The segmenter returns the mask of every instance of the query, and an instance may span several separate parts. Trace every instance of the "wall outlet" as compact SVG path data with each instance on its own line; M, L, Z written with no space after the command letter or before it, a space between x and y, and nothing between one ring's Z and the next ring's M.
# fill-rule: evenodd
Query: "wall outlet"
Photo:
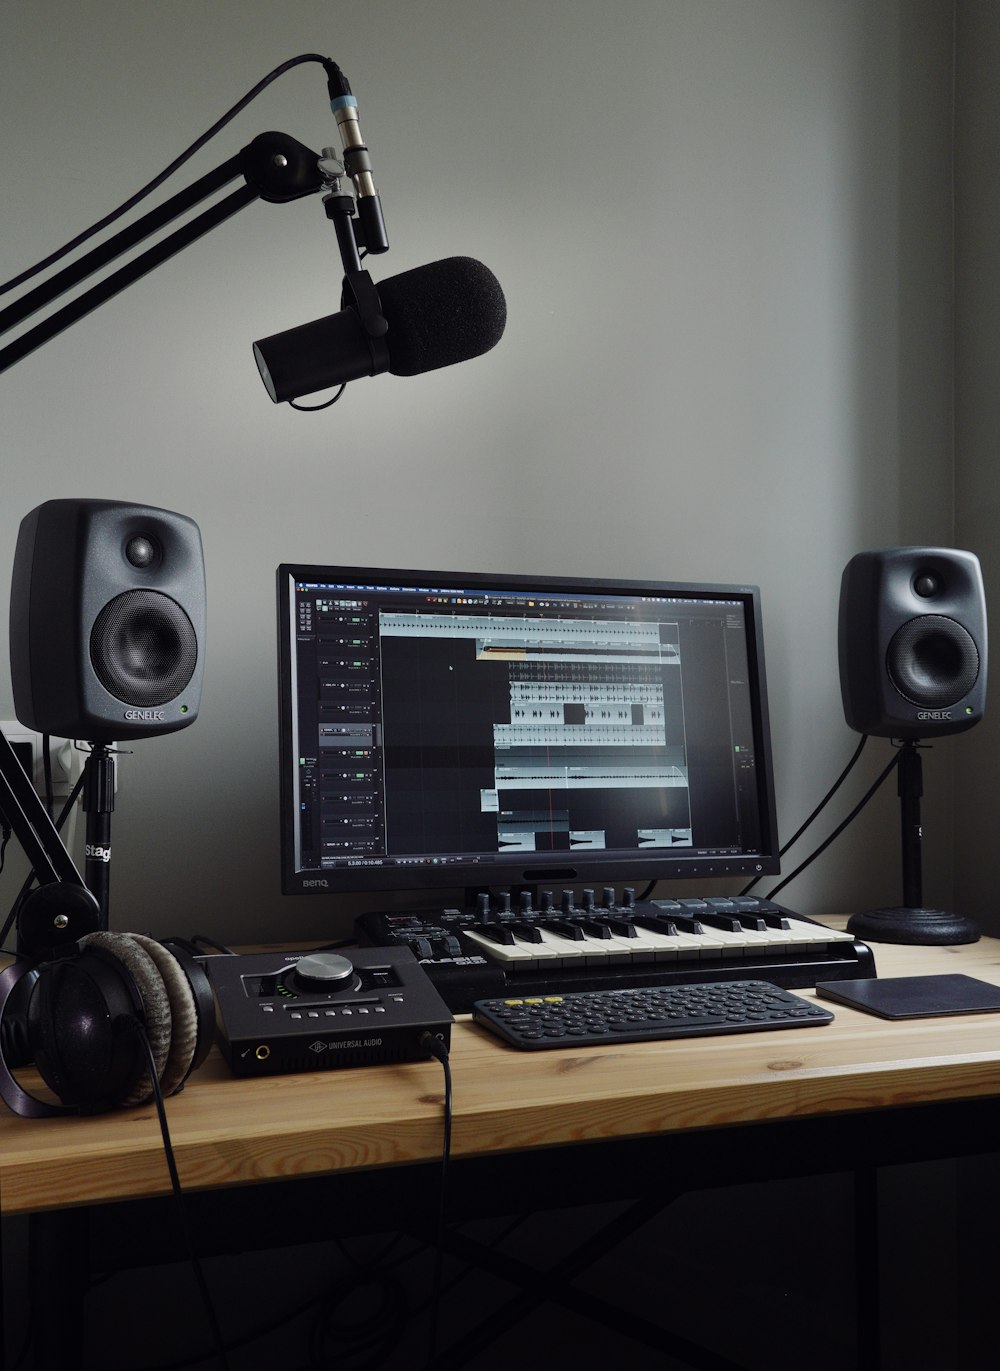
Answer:
M0 721L0 730L10 743L40 797L45 797L45 771L42 735L14 721ZM55 799L68 797L82 772L87 753L72 740L50 737L49 741L52 781L52 794Z

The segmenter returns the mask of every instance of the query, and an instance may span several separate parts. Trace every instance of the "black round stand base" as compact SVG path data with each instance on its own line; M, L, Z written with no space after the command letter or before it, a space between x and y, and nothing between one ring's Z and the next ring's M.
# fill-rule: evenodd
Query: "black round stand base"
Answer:
M856 913L848 921L847 930L864 941L917 945L953 945L973 943L979 940L980 932L973 920L943 910L924 908L892 907Z

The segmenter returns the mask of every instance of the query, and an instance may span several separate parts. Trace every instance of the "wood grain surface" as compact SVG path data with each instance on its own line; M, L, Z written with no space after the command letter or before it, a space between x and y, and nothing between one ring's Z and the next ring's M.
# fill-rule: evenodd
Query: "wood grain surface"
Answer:
M1000 1091L1000 1013L890 1022L833 1004L836 1020L828 1026L689 1040L522 1052L507 1047L463 1017L454 1026L451 1054L454 1089L453 1155L462 1156L751 1122L992 1095ZM216 1049L180 1094L167 1101L167 1114L181 1181L188 1188L210 1188L347 1169L382 1167L436 1159L442 1153L443 1068L435 1061L243 1080L231 1076ZM23 1120L0 1108L0 1205L7 1214L166 1192L170 1184L153 1105L87 1118ZM1000 940L986 939L963 948L874 947L880 976L963 972L1000 985Z

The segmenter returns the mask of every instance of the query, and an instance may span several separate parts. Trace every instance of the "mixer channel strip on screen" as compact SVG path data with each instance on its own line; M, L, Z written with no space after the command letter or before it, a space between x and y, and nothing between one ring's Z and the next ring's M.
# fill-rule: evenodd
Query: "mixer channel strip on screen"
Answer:
M746 897L637 901L632 890L624 890L620 904L613 889L606 887L599 903L593 891L585 891L578 906L571 891L564 891L559 902L544 891L536 909L530 896L479 896L474 908L366 913L356 923L360 939L372 945L406 945L426 968L452 1012L469 1012L474 1000L500 994L530 994L753 977L789 987L807 987L819 981L876 975L871 951L847 932L831 929L765 899Z

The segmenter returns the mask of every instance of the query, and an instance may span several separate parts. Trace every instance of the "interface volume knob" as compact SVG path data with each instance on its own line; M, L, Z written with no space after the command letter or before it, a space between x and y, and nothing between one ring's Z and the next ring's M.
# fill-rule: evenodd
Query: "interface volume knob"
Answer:
M336 953L318 952L303 957L297 962L294 971L295 981L304 988L312 991L331 992L357 988L360 982L355 973L353 964L348 958Z

